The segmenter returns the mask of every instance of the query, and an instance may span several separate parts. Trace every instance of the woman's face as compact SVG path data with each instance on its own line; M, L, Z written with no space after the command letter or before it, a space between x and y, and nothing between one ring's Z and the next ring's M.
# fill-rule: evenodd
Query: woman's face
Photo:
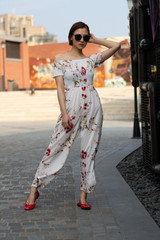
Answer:
M84 36L89 35L88 30L85 28L78 28L80 29L75 30L71 38L73 45L71 46L77 47L75 48L81 49L85 48L87 44L87 41L86 43L82 37L78 42L75 38L75 35L79 34L84 37Z

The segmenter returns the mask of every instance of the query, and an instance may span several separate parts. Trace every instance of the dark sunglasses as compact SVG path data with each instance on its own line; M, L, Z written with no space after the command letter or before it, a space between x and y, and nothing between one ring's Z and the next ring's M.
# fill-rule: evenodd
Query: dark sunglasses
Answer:
M80 41L82 38L83 36L83 40L86 42L88 42L90 38L90 35L86 35L82 36L81 34L75 34L74 37L75 35L75 40L78 41Z

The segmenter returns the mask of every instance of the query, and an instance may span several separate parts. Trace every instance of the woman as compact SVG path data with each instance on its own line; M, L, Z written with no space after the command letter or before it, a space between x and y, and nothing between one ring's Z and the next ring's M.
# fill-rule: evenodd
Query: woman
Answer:
M82 22L76 22L71 28L68 35L69 43L72 47L71 50L63 54L55 56L53 66L53 77L55 78L57 86L57 92L61 113L59 117L52 136L51 141L40 163L36 173L30 190L30 194L25 204L25 210L30 210L34 208L36 204L36 200L39 196L38 188L42 188L54 179L64 164L66 160L73 142L80 132L81 134L81 153L80 158L81 180L80 184L81 194L76 206L80 206L83 209L91 209L91 205L87 203L87 194L93 192L96 182L94 169L95 165L95 158L99 144L101 135L103 116L102 108L98 94L93 85L94 68L100 66L103 62L114 54L120 47L120 43L112 41L97 38L92 34L91 34L88 26ZM82 50L86 47L87 42L102 45L108 48L101 53L95 54L88 57L84 55Z

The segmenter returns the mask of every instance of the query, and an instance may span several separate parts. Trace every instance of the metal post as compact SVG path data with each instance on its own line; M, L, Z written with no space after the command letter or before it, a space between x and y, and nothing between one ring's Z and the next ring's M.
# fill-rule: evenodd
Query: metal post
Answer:
M3 87L3 91L6 91L5 86L5 62L4 51L4 47L3 49L3 74L2 79Z
M137 87L134 87L134 119L133 134L133 138L139 138L141 137L140 134L139 120L138 115L138 111L137 104L138 106L137 101Z
M3 72L2 81L2 85L3 91L6 91L5 84L5 57L4 50L6 46L6 43L5 42L1 42L1 46L3 51Z
M133 133L133 137L131 138L140 138L140 133L139 120L138 115L137 98L137 87L139 87L138 75L138 71L137 46L137 34L136 36L137 29L137 25L136 16L133 15L133 11L136 10L132 8L132 9L130 12L129 18L130 20L130 33L131 47L131 51L132 69L132 85L134 88L134 116Z

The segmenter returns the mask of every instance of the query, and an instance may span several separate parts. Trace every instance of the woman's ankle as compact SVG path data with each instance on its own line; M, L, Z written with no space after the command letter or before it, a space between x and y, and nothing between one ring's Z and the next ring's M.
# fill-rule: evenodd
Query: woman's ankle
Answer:
M87 199L87 193L83 191L81 193L81 198L83 199Z
M37 188L33 187L31 187L30 192L31 195L36 193L37 192Z

